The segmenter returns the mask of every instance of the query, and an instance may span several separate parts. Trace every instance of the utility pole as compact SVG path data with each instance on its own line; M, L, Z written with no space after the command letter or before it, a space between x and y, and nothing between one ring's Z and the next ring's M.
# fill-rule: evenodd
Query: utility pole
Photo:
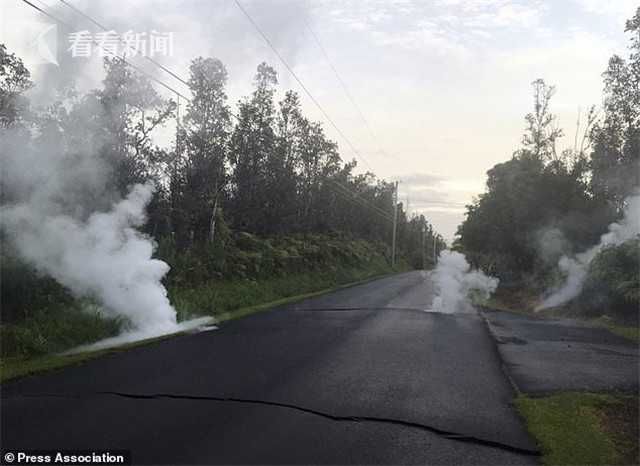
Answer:
M176 181L178 161L181 153L180 148L180 94L176 93L176 143L175 152L173 160L171 162L171 170L169 186L170 186L170 204L169 227L172 237L176 240L176 224L174 224L176 207L176 196L175 196L173 183Z
M395 267L396 257L396 238L397 222L398 188L398 181L396 181L395 186L393 200L394 205L393 206L393 221L392 244L392 267Z
M437 261L437 237L435 234L433 237L433 258L434 266L436 265Z
M422 229L422 266L423 270L426 270L426 243L425 245L426 239L426 226L423 222Z

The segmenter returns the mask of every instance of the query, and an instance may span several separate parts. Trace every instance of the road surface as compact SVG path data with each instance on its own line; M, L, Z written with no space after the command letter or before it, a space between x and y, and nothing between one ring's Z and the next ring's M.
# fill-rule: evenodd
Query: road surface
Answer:
M639 380L640 349L636 343L614 334L603 328L596 327L571 319L550 319L536 316L486 310L482 313L486 318L510 377L521 392L536 396L558 391L612 391L638 394Z
M536 447L511 404L514 394L484 319L476 313L450 315L426 312L432 299L432 286L425 272L409 272L222 324L218 330L172 338L47 374L11 381L2 386L2 449L105 449L130 451L134 463L177 464L536 464Z

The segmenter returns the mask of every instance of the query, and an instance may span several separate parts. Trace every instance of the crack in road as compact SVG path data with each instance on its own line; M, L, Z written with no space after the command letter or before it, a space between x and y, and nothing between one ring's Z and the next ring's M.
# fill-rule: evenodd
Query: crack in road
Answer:
M295 308L287 309L288 311L297 312L320 312L343 311L410 311L425 312L425 309L420 308L408 307L321 307L317 308Z
M229 397L195 395L163 393L143 394L128 393L112 391L99 391L92 394L99 395L108 395L132 399L152 400L157 399L165 399L199 401L229 402L234 403L253 404L290 409L322 417L337 422L365 422L389 424L418 429L430 432L451 440L458 441L480 445L529 456L538 456L542 454L538 450L515 446L495 441L484 439L469 435L448 431L426 424L398 419L367 416L340 416L293 404L275 401ZM82 398L88 396L79 394L21 394L16 397L34 398L43 397L72 398Z

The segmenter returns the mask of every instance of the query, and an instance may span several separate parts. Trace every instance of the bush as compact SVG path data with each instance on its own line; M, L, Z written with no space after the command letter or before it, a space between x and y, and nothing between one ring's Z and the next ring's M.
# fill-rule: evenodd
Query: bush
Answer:
M0 291L1 323L10 323L27 319L33 313L41 309L54 305L71 305L74 300L70 293L51 278L43 276L32 267L17 258L8 248L4 247L0 256Z
M630 323L637 323L639 315L640 299L640 239L636 238L616 246L606 247L599 252L590 264L584 286L583 291L576 301L576 305L590 315L607 314Z
M171 270L166 279L171 301L178 312L178 321L201 315L213 315L294 295L316 291L390 271L382 245L337 235L298 235L264 238L242 232L227 235L224 241L197 244L181 252L170 237L159 241L156 256L170 264ZM7 251L3 251L0 263L2 278L2 319L0 323L1 357L27 357L56 352L116 335L126 325L125 321L106 317L93 302L76 299L64 288L51 279L42 276Z
M105 316L96 305L86 302L76 302L70 305L51 305L33 312L26 319L14 324L1 324L0 329L0 353L3 358L15 356L22 357L29 357L66 350L72 347L90 343L101 339L117 335L124 324L121 320Z

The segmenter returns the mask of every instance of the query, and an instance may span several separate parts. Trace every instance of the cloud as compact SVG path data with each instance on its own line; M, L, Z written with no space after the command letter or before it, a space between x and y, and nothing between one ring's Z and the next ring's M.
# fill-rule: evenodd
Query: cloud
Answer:
M250 87L256 66L262 61L267 61L279 71L284 83L289 84L289 76L262 38L232 0L213 2L201 0L140 0L133 2L119 2L115 9L112 0L78 0L70 3L108 28L122 34L130 30L136 33L148 33L154 30L163 33L173 32L173 56L158 55L154 58L183 78L187 78L190 61L198 56L211 56L221 59L228 69L231 78L229 93L233 98L245 94ZM69 33L84 30L96 33L103 30L72 9L57 1L45 0L49 12L70 26L60 25L58 36L60 68L43 67L32 70L39 83L46 81L57 86L73 83L83 92L99 86L103 78L102 57L96 52L89 58L72 58L67 50ZM309 3L296 0L278 0L277 4L255 0L243 0L242 4L278 50L293 67L297 64L300 52L308 40L305 23L300 19L309 17ZM1 10L8 15L0 24L8 27L17 20L38 18L44 21L51 21L27 5L16 1L17 7L5 9L2 1ZM129 60L144 70L168 83L177 90L188 95L188 90L184 84L158 69L143 58L137 57ZM48 86L42 93L53 95L53 86Z
M472 189L469 184L462 183L458 180L452 180L440 175L425 173L416 173L399 177L401 181L400 188L400 199L408 200L412 211L425 212L452 212L461 213L465 211L465 206L477 192Z
M401 177L402 182L404 186L413 187L422 186L439 185L447 179L443 176L427 173L416 173L414 174L406 175Z
M541 76L559 88L552 107L569 134L574 127L578 108L600 103L602 86L601 74L611 53L625 54L628 38L622 33L624 20L631 16L638 0L570 0L562 2L531 0L316 0L240 0L340 128L369 161L381 179L406 171L399 189L411 197L411 206L445 222L462 221L461 207L482 190L486 169L508 158L519 143L524 114L531 109L530 82ZM228 66L229 76L228 98L232 106L237 98L250 92L256 65L264 60L278 68L281 88L301 90L231 0L142 0L120 4L114 9L111 0L74 0L73 4L118 31L141 30L176 31L174 58L161 61L182 76L188 75L189 60L199 55L218 57ZM63 70L84 89L98 86L103 73L99 59L82 67L76 63L61 63ZM305 25L306 20L314 30L375 133L373 139L342 89ZM92 27L56 0L44 0L80 29ZM338 141L344 160L354 157L344 139L325 121L326 134ZM324 120L311 101L301 92L305 114L312 119ZM181 91L187 92L179 82L149 66L149 70ZM21 2L4 2L23 12L39 16ZM47 81L52 81L53 71L47 70Z
M591 0L574 0L575 4L586 13L593 14L599 16L607 16L611 17L616 21L622 24L628 19L632 17L639 5L638 4L637 0L617 0L613 1Z
M493 39L496 31L520 32L538 28L547 9L545 5L538 0L528 2L512 0L442 0L429 2L417 1L388 2L377 0L341 3L339 7L333 8L330 16L332 20L353 29L369 34L374 44L384 47L397 47L439 55L452 55L460 59L468 59L471 50L477 49L485 42ZM326 0L323 4L334 4L336 0Z

